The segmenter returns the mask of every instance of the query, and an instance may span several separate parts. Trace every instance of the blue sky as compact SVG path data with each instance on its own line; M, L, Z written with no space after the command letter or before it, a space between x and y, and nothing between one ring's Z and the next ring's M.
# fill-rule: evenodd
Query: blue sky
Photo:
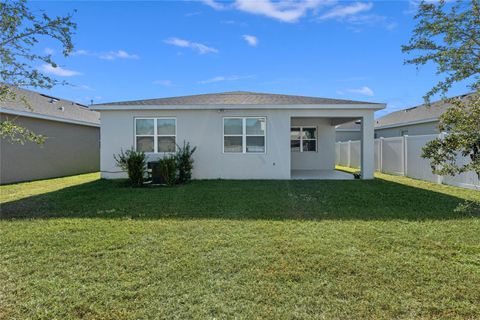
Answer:
M418 69L402 64L406 56L399 47L408 42L414 25L413 16L416 4L411 1L343 1L327 0L285 1L281 3L268 0L237 0L233 2L206 1L135 1L105 2L86 1L50 2L40 1L31 3L32 8L45 11L50 15L63 15L77 9L73 19L78 25L74 39L75 50L71 56L63 58L56 42L41 41L37 49L52 54L60 67L55 69L44 65L39 68L60 80L67 80L71 86L58 86L46 93L86 104L103 102L240 90L350 99L388 103L388 108L377 115L422 103L422 96L439 80L431 64ZM448 95L461 94L470 91L464 85L456 85Z

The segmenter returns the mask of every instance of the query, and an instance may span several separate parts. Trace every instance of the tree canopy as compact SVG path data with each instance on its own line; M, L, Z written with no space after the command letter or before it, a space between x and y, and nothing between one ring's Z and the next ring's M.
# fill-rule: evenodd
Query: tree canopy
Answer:
M44 12L35 12L27 5L26 0L1 0L0 5L0 101L11 99L22 99L27 109L33 108L23 97L17 97L12 87L50 88L61 82L45 74L39 70L39 64L47 64L56 69L57 65L53 60L51 54L45 53L37 47L41 40L52 39L62 46L62 54L67 57L73 49L72 36L77 25L72 21L72 15L51 17ZM18 126L13 120L2 120L0 124L0 137L10 141L23 143L27 141L42 143L44 138L25 128Z
M454 83L465 80L470 82L470 86L473 91L480 89L480 5L479 0L472 0L468 1L458 0L453 3L441 0L437 2L429 1L423 1L419 4L417 13L414 18L417 23L412 36L408 44L401 47L403 52L414 56L406 60L405 64L412 64L418 67L430 63L435 63L438 74L446 77L440 81L425 95L427 101L434 95L438 93L445 95Z
M443 175L454 175L468 171L474 171L480 179L480 7L479 0L464 1L458 0L452 3L441 0L437 2L423 1L419 4L418 11L415 17L417 24L408 45L402 46L403 52L416 55L404 62L408 64L413 64L418 67L430 63L435 64L439 75L445 75L444 79L435 84L431 90L425 94L425 98L428 103L432 96L438 93L444 96L455 83L463 81L467 82L475 93L467 99L457 98L445 99L451 106L439 119L439 130L446 133L445 137L435 139L426 144L423 150L422 156L431 160L432 172ZM457 158L458 153L469 159L467 163L458 163Z

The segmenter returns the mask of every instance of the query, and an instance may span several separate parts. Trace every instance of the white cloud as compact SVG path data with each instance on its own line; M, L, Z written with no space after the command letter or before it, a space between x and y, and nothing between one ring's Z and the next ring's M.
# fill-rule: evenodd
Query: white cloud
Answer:
M123 59L139 59L139 56L136 54L131 54L123 50L119 50L117 51L112 51L102 54L99 55L99 58L102 59L108 60Z
M319 18L322 20L336 18L344 18L349 16L353 16L359 14L359 13L371 10L373 6L373 3L367 3L357 2L355 3L350 5L344 6L337 6L332 9L328 12L324 14Z
M170 86L172 85L172 81L170 80L157 80L153 81L153 84L166 86Z
M270 0L235 0L234 7L238 10L254 14L265 16L285 22L289 22L291 23L296 22L310 10L314 10L324 4L332 2L328 0L308 0L302 1L286 0L278 2L274 2Z
M140 59L139 55L135 54L131 54L125 51L120 49L120 50L105 52L94 52L86 50L81 49L75 51L70 54L73 56L91 56L106 60L125 59Z
M252 78L255 77L251 75L249 76L242 76L237 75L233 75L229 76L219 76L197 82L201 84L206 84L218 82L228 81L232 81L246 79Z
M215 48L211 47L209 47L201 43L193 42L191 42L191 41L173 37L173 38L166 39L164 42L171 45L179 47L188 48L189 48L196 51L201 54L216 53L219 51Z
M254 47L258 45L258 38L256 36L250 35L245 35L247 34L243 35L242 36L242 37L248 44L249 45Z
M357 32L363 30L358 26L367 26L380 25L388 30L392 30L397 27L397 23L389 18L385 16L374 14L365 14L373 8L373 2L364 2L358 1L344 5L332 6L340 1L336 0L282 0L278 1L270 0L236 0L230 4L221 3L214 0L199 0L217 10L226 9L234 9L253 14L260 15L275 19L284 22L294 23L311 12L317 16L319 21L332 19L350 24L352 30ZM325 12L321 15L317 11L328 6L330 9Z
M44 64L38 68L40 71L49 74L57 76L66 77L70 77L80 75L82 73L72 70L65 69L59 66L55 67L49 64Z
M92 55L89 51L81 49L79 50L74 51L69 55L74 56L83 56Z
M96 90L91 87L87 85L83 84L81 85L73 85L73 88L79 89L81 90L94 91Z
M397 23L384 16L373 14L365 14L367 15L363 15L351 16L346 19L347 22L354 26L370 26L379 25L384 26L387 30L391 30L395 29L398 25Z
M360 32L363 26L377 26L379 25L390 31L394 29L399 25L396 22L385 16L376 14L365 14L373 8L373 3L359 2L352 3L354 4L343 6L336 6L326 13L320 16L318 20L326 20L333 19L350 24L349 29L355 32Z
M368 96L374 96L374 93L372 89L371 90L368 86L364 86L360 88L354 88L345 90L348 91L346 92L353 93ZM343 92L338 92L339 94L343 94Z
M222 10L226 8L225 5L224 5L213 0L199 0L206 5L207 5L216 10Z

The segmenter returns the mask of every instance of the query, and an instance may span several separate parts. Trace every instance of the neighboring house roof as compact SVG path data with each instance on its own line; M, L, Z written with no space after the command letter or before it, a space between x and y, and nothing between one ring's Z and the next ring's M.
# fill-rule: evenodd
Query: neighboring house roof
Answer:
M439 101L426 105L424 104L410 108L404 109L390 113L375 120L375 129L389 128L419 123L433 122L438 121L439 117L451 106L444 101ZM361 129L361 125L357 120L340 125L336 127L336 131L356 131ZM476 93L468 93L470 94L461 95L454 98L458 98L465 99L475 94Z
M0 112L4 113L50 120L87 125L99 126L100 122L100 113L91 110L86 106L67 100L50 96L33 91L14 87L9 87L16 95L15 100L9 99L5 101L0 101ZM30 106L26 105L22 98L26 100Z
M431 122L438 121L439 117L450 108L450 104L443 101L438 101L427 105L423 104L421 105L393 112L375 120L375 128L377 129L401 126L410 124ZM465 99L475 94L470 92L469 94L461 95L454 98L458 98Z
M339 131L360 131L361 129L361 122L360 120L357 120L349 122L336 126L336 130Z
M141 100L127 101L104 103L95 105L95 110L99 106L160 106L203 105L323 105L341 105L372 104L382 106L383 104L367 102L347 100L289 95L280 94L262 93L238 91L230 92L204 94L151 99Z

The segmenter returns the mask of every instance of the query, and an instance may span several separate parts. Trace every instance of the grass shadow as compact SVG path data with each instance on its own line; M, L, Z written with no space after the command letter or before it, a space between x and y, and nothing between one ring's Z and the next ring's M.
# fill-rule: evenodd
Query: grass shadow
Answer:
M2 203L0 210L0 219L65 218L109 218L158 219L167 218L190 219L215 218L224 219L317 220L327 219L348 220L424 220L433 219L437 220L467 218L468 216L454 212L454 208L461 202L463 198L430 190L418 188L378 178L374 180L336 181L306 180L201 180L177 187L137 188L126 187L123 181L105 180L97 180L18 200Z

